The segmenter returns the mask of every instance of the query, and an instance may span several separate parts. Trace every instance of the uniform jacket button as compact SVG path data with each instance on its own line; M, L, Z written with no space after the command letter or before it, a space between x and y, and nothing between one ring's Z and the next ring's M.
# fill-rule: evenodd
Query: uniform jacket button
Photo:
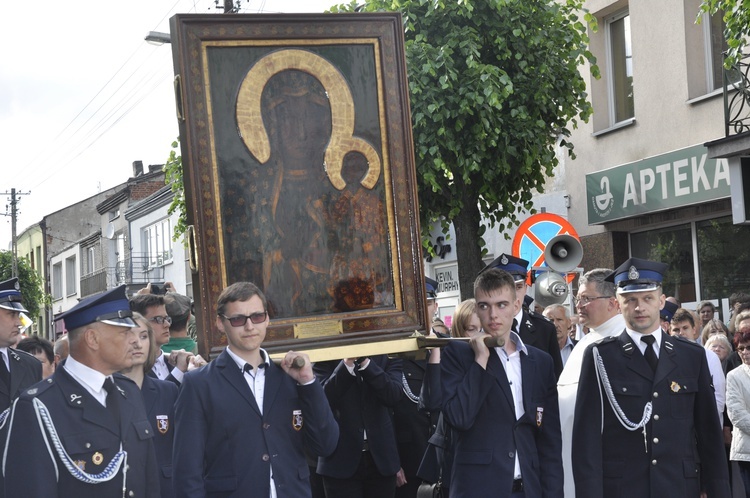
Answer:
M653 459L651 463L653 464L651 465L655 465L653 466L657 465L657 460L655 459Z
M659 393L658 392L654 392L653 395L654 398L658 398L659 397Z
M658 421L660 417L659 416L658 414L655 414L653 417L654 420L657 421Z
M268 454L264 454L262 455L262 459L265 463L266 462L270 460L270 456Z
M511 452L508 453L509 458L514 458L515 454L515 453L511 451Z

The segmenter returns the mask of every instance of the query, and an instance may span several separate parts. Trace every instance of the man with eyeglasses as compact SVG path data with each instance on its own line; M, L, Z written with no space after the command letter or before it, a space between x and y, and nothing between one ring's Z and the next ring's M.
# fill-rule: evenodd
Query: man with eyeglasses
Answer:
M223 290L218 299L216 328L226 335L227 347L216 359L203 368L186 373L175 407L175 436L173 473L180 478L175 481L175 495L181 497L226 496L276 498L305 498L311 496L308 465L302 449L316 455L330 455L335 449L340 433L321 385L316 379L308 355L289 351L278 367L261 347L269 322L266 297L253 283L239 281ZM304 365L296 369L291 365L303 359Z
M616 337L610 337L588 347L584 354L575 410L572 451L576 459L573 470L577 495L589 497L635 496L645 498L697 498L702 495L714 498L731 497L721 426L715 407L713 388L704 350L697 344L668 336L661 330L660 311L666 303L661 284L668 265L631 257L607 277L616 287L616 296L626 324L624 331Z
M573 467L575 463L571 451L574 414L583 354L588 346L605 338L621 333L625 326L615 295L615 285L605 279L612 273L611 269L598 268L589 271L580 276L577 296L574 299L580 323L590 328L589 333L583 336L569 356L558 382L558 392L563 440L563 465L565 473L565 498L572 498L576 495L573 477Z
M154 338L159 351L150 375L161 380L168 380L180 386L182 379L190 364L190 359L194 354L184 351L180 352L174 351L169 354L173 362L168 361L166 355L161 351L161 347L170 341L170 327L172 320L166 310L164 296L150 293L137 293L130 300L131 310L140 313L149 321L154 333Z

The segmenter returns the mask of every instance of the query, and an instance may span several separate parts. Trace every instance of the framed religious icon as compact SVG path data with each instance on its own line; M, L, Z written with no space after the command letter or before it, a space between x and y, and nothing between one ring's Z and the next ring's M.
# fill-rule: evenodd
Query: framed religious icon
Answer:
M253 281L265 294L270 321L264 346L272 351L358 344L400 338L425 329L425 304L415 169L401 16L395 13L363 14L238 15L175 15L171 21L177 101L188 218L192 225L191 258L195 264L193 279L202 353L215 354L227 343L215 326L217 297L226 286L238 281Z

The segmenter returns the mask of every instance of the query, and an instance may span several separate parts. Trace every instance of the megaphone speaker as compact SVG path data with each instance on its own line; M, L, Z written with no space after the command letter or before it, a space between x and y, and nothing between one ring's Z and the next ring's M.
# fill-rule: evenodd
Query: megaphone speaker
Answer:
M545 272L537 277L535 284L535 294L534 301L539 305L545 308L550 305L563 303L567 297L568 293L568 287L565 278L560 274L553 272Z
M545 247L544 256L547 266L553 270L559 272L567 272L576 268L582 260L583 254L581 243L576 238L566 234L562 234L551 239Z

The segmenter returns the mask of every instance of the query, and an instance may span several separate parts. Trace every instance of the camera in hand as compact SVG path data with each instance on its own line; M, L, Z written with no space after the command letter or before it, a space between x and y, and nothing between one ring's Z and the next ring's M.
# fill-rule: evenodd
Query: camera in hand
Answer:
M151 293L153 294L162 295L166 294L167 291L166 286L164 283L160 284L155 283L151 283Z

